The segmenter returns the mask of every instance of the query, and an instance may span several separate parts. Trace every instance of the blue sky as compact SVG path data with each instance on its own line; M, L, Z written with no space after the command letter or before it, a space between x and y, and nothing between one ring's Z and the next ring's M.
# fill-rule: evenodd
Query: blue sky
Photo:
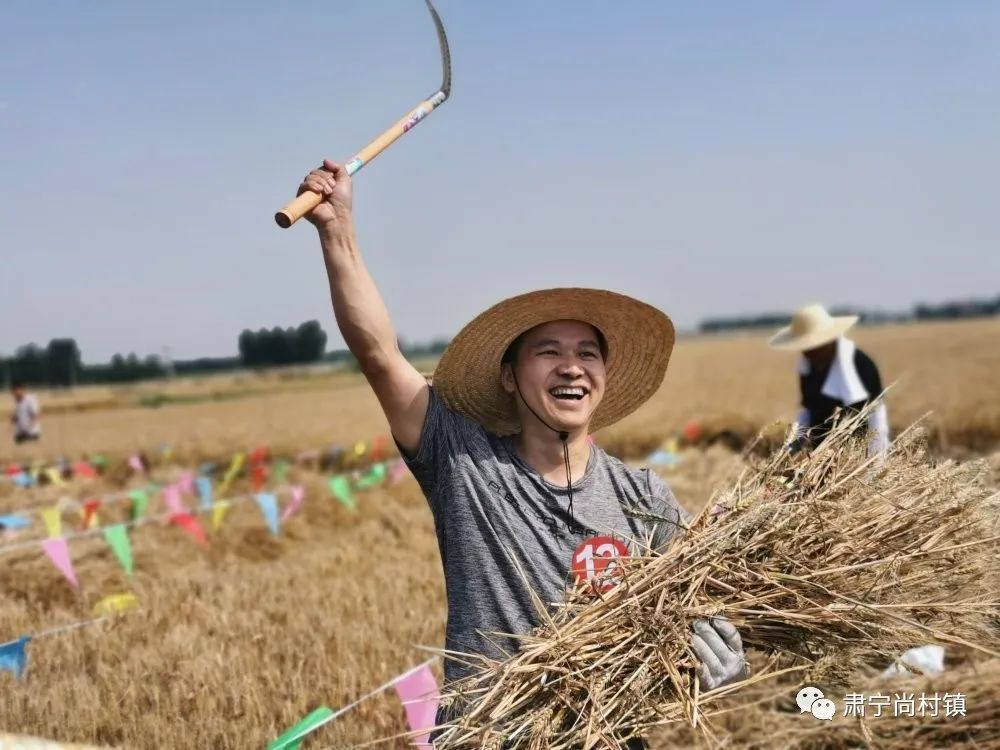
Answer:
M1000 115L1000 5L973 1L872 3L488 2L437 0L450 38L454 67L453 99L356 177L356 217L362 249L403 337L414 342L452 334L477 312L507 295L547 286L596 285L632 294L660 307L686 328L705 316L786 309L811 301L896 309L913 302L1000 293L1000 141L995 134ZM440 74L434 29L420 0L365 0L215 3L39 2L8 8L0 32L0 242L5 274L0 304L0 353L57 336L76 336L87 362L107 359L115 352L159 353L168 346L175 357L234 354L240 330L319 319L339 348L315 232L305 223L281 232L271 219L309 169L325 156L344 160L438 85Z

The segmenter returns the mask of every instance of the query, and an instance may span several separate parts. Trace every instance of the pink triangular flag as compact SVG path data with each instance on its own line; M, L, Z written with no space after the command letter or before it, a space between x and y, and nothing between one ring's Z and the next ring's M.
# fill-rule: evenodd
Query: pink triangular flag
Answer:
M175 484L173 485L168 485L163 488L163 498L168 512L172 515L181 514L185 514L187 511L182 501L181 494L181 489L179 485Z
M45 540L42 544L44 551L53 563L64 575L74 588L79 588L79 584L71 561L67 542L65 538L53 538Z
M194 494L194 482L195 480L194 473L190 471L184 471L179 478L177 484L181 492L185 494Z
M304 488L299 485L291 486L291 498L287 506L283 509L280 520L283 525L290 517L296 513L302 504L304 497Z
M389 468L388 475L388 480L390 485L395 484L402 480L405 477L409 470L404 461L400 459L392 463Z
M412 731L423 733L413 738L413 745L430 748L429 742L430 730L434 728L439 697L437 681L427 662L405 675L394 683L394 687L405 709L408 723Z
M133 455L128 459L128 464L134 471L139 472L144 472L144 467L141 458L137 455Z

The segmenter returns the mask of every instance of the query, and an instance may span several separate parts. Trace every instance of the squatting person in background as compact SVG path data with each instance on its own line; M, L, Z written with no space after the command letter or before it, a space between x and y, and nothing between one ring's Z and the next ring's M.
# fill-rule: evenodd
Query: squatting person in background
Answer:
M11 389L14 402L14 409L10 419L13 425L14 439L15 444L39 440L41 436L40 412L37 400L35 396L26 392L25 385L20 382L14 382Z
M382 406L393 436L431 506L444 572L448 607L446 650L500 659L517 648L517 641L499 634L526 634L541 623L532 592L547 604L559 604L574 581L595 585L596 557L605 559L666 547L690 520L661 478L652 471L631 469L589 442L589 432L611 424L639 408L662 384L675 333L668 316L648 305L617 293L590 289L548 289L507 299L481 314L454 337L433 375L433 385L403 357L385 304L363 262L353 230L351 179L342 167L329 161L306 176L299 190L321 193L325 199L308 217L318 230L339 330ZM739 633L725 618L694 622L691 646L701 661L697 673L703 691L743 678L746 663ZM470 673L463 659L445 659L445 687ZM438 711L438 724L454 720L462 709L454 704ZM663 521L649 524L625 513L634 506ZM641 740L630 739L629 747L641 747Z
M814 448L822 443L832 427L835 412L839 409L849 413L860 411L881 394L883 389L879 371L873 360L844 335L858 320L858 316L832 316L820 304L812 304L795 311L790 325L777 332L770 340L770 346L776 349L799 351L802 355L799 362L801 406L790 451ZM881 402L868 417L869 454L883 453L889 445L889 432L886 406Z

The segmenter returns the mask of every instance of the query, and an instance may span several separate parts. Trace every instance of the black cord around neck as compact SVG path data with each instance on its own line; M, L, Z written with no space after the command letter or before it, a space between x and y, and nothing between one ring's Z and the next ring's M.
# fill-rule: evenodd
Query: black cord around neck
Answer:
M557 430L544 421L525 399L520 389L516 374L511 365L511 373L514 380L517 393L521 400L536 419L544 426L556 433L562 443L566 476L568 495L568 505L567 509L572 523L575 527L575 518L573 508L573 492L571 466L568 449L568 441L569 433L566 431Z

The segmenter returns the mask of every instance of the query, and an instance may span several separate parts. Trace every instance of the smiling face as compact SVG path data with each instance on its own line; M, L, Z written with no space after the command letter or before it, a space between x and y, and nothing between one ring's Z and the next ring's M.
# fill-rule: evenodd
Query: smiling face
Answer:
M529 330L518 339L502 366L502 382L506 391L514 396L520 388L521 397L550 428L573 433L586 428L604 395L606 384L605 358L600 334L593 326L579 321L563 320L545 323ZM515 397L522 426L537 421L523 401Z

